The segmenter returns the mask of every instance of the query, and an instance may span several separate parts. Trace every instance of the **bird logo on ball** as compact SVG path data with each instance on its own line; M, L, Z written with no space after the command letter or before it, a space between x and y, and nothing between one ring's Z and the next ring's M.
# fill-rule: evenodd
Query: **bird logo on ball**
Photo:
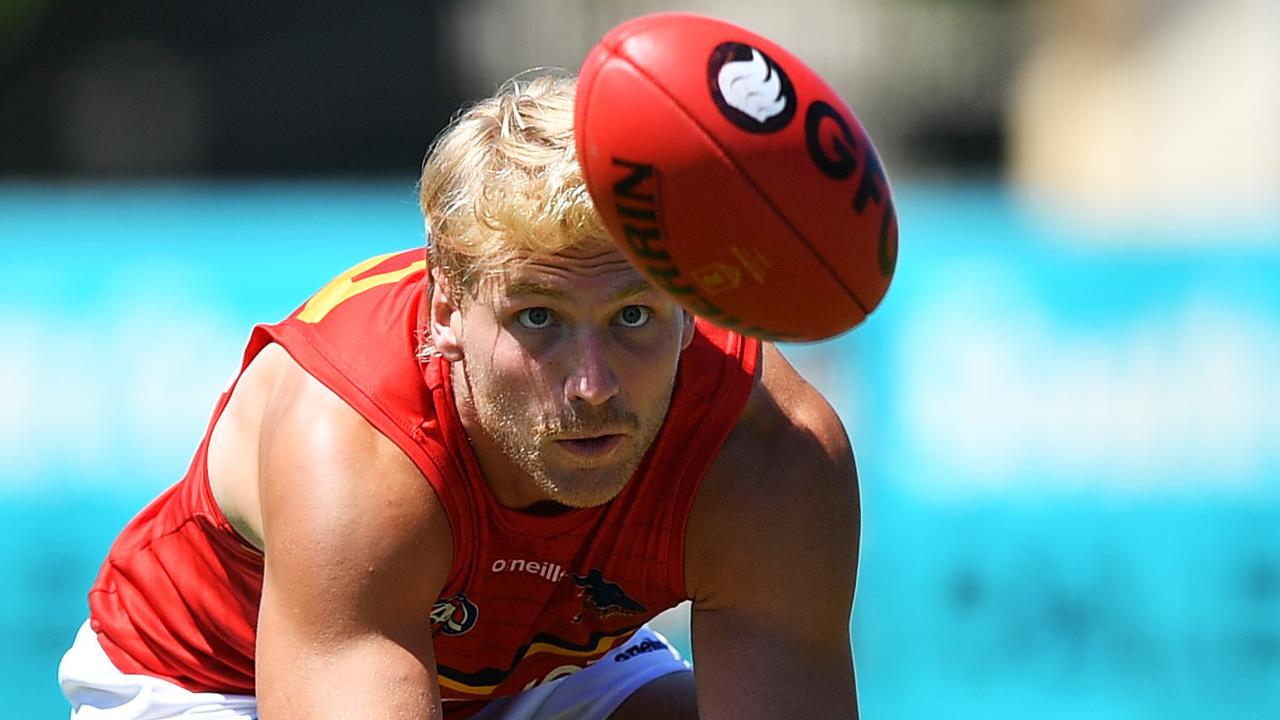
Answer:
M756 47L736 42L724 42L715 47L709 59L707 71L708 81L714 102L724 116L737 127L752 133L772 133L785 128L796 114L796 96L794 87L787 75L777 63Z

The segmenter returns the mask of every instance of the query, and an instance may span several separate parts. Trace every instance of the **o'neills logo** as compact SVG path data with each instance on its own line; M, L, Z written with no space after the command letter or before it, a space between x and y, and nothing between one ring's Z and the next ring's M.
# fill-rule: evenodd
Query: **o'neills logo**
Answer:
M460 592L451 597L439 599L434 604L430 615L432 622L432 631L439 631L446 635L460 635L466 633L475 625L478 615L478 608Z
M710 55L707 68L707 78L713 101L724 116L739 129L754 133L772 133L785 128L796 114L796 92L790 80L779 64L759 49L742 43L726 42L717 46Z
M614 656L614 662L624 662L639 655L651 652L668 649L667 645L655 639L650 638L631 645Z
M533 575L541 577L553 583L558 582L565 572L559 564L520 559L500 559L494 561L491 566L491 573L520 573Z

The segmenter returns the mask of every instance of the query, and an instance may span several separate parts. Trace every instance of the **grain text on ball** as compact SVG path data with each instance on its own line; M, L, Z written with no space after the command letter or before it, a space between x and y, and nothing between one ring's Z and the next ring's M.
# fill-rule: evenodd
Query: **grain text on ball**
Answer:
M613 157L612 165L615 169L613 188L614 206L622 225L622 235L643 272L657 285L679 299L691 311L717 324L766 339L784 339L770 331L744 322L705 298L685 279L666 248L666 243L658 218L658 185L653 164Z

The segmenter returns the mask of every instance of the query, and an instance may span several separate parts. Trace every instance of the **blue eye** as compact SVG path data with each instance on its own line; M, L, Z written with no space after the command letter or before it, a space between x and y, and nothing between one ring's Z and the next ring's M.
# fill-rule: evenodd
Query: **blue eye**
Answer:
M544 328L550 325L552 320L552 313L548 308L542 307L535 307L522 310L517 314L516 319L521 326L528 329L539 329Z
M643 326L652 318L652 311L649 307L637 305L631 305L625 307L618 313L617 318L621 325L634 328Z

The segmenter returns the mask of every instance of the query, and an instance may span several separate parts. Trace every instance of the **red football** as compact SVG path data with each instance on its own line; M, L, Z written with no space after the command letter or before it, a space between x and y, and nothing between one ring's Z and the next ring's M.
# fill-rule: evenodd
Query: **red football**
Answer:
M627 21L608 32L586 57L580 72L575 111L576 148L588 188L613 238L632 262L656 284L697 315L748 334L780 340L814 340L832 337L858 324L881 302L895 270L898 228L889 184L873 145L848 105L812 70L782 47L731 23L690 13L659 13Z

